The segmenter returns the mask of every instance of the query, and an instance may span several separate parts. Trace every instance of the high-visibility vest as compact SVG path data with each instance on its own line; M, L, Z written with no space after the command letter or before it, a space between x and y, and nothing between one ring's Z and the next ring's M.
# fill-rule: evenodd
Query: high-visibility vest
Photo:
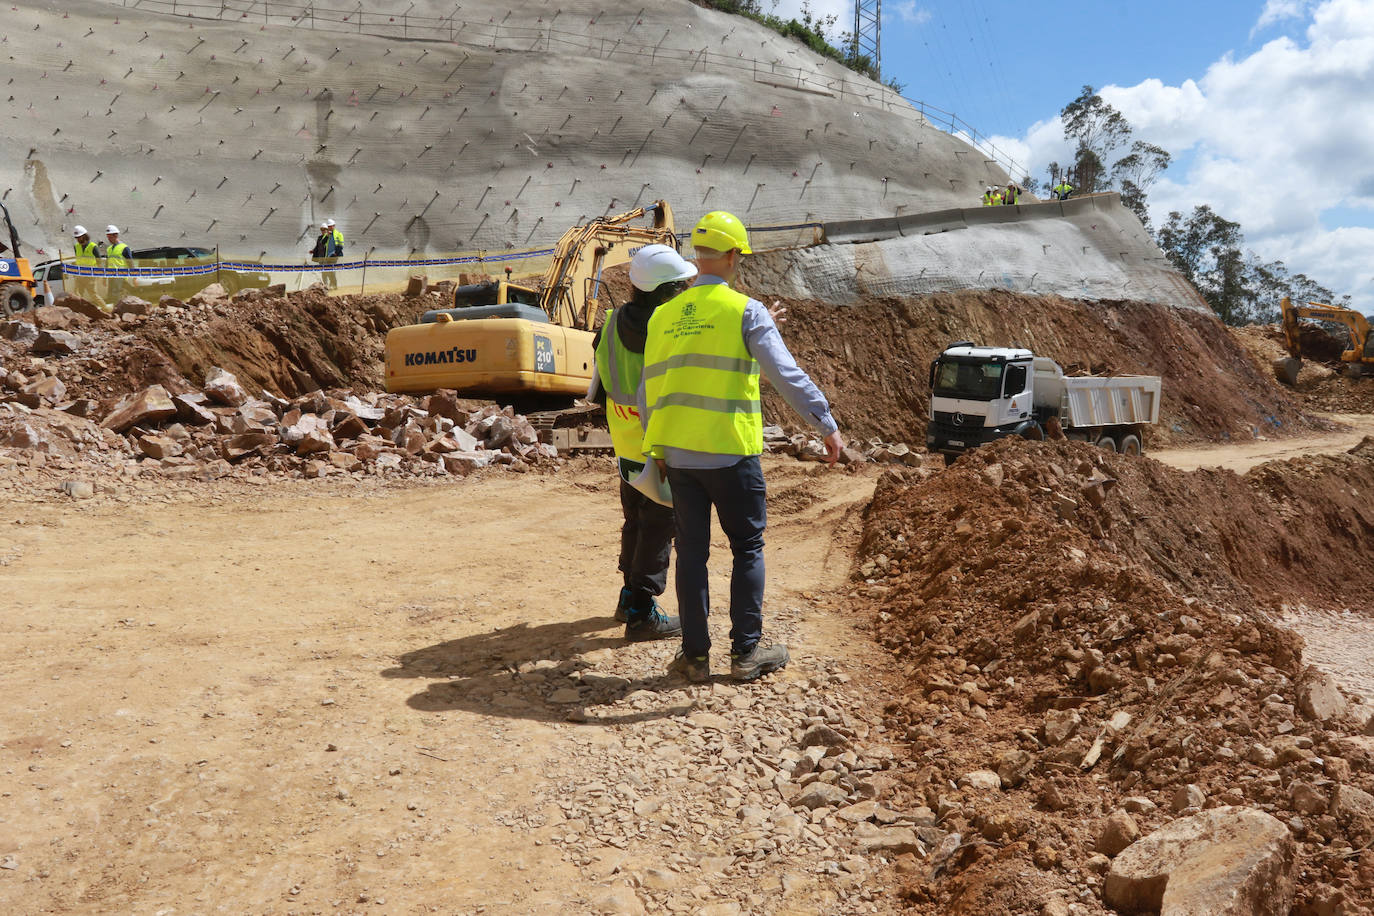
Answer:
M643 452L643 429L637 405L637 393L644 366L644 354L633 352L621 344L616 326L617 311L608 312L596 350L596 362L601 385L607 396L606 411L608 427L617 457L642 464L646 462Z
M1010 189L1004 193L1003 198L1004 205L1015 205L1017 200L1017 193L1014 189Z
M983 196L983 205L988 206L992 205L992 196L990 192L985 192Z
M333 237L336 248L336 252L342 252L344 244L344 237L342 232L336 228L333 231Z
M1000 205L1003 203L1003 199L1002 195L1000 191L995 191L992 195L992 205Z
M643 453L660 459L670 447L714 454L749 456L761 454L763 446L759 364L749 352L742 331L742 320L749 298L721 283L693 287L657 308L649 321L643 380L650 417L643 436Z
M126 257L129 250L128 246L123 243L118 243L107 248L106 259L106 266L110 268L117 269L127 268L129 266Z
M83 243L79 242L75 242L75 253L74 264L81 266L95 266L97 263L97 244L94 242Z

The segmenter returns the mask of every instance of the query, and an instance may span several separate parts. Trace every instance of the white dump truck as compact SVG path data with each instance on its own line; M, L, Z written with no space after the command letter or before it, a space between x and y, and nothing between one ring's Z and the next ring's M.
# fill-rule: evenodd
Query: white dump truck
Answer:
M1057 423L1068 438L1091 442L1113 451L1136 455L1143 452L1143 428L1158 421L1161 378L1152 376L1067 377L1056 362L1025 349L976 346L968 341L950 345L930 366L931 399L927 443L928 451L954 454L1007 435L1042 440L1051 425Z

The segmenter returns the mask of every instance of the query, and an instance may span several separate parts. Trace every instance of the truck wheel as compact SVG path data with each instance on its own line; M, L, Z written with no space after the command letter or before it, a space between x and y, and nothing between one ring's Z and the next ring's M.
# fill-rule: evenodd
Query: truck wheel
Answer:
M0 286L0 315L15 315L32 308L34 304L33 295L28 288L20 284L10 283Z
M1104 435L1097 440L1097 446L1106 450L1114 453L1118 452L1118 446L1116 440L1112 437L1108 435Z
M1143 454L1143 448L1140 438L1134 434L1129 434L1122 438L1120 444L1120 450L1121 454L1132 456L1139 456Z

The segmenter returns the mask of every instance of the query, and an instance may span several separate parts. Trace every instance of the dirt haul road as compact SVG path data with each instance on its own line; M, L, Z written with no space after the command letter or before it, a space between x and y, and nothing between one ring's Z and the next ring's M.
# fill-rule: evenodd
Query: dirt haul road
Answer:
M883 729L882 704L896 689L893 664L845 611L860 518L879 472L849 473L770 459L769 632L794 644L794 664L762 685L692 687L660 677L673 644L624 645L610 618L619 512L612 479L603 464L579 464L555 476L502 473L441 486L275 482L272 490L227 482L178 486L138 481L88 502L13 501L0 552L1 683L7 711L0 732L0 910L11 913L207 912L684 913L888 913L898 905L880 890L898 883L876 855L854 855L853 826L831 816L812 823L777 798L778 762L796 758L807 726L832 725L858 752L846 765L882 800L897 778L902 742ZM712 593L726 595L727 548L718 542ZM725 644L723 615L715 615L717 646Z
M691 688L659 677L676 647L668 642L626 647L610 617L620 585L615 567L619 506L610 472L600 464L551 476L499 474L454 484L368 490L286 483L273 490L214 484L171 492L161 484L125 497L12 506L0 552L3 614L0 683L7 711L0 732L0 910L7 913L220 912L640 912L630 880L648 902L686 913L734 900L750 913L770 894L769 912L871 912L861 868L817 876L820 861L840 859L789 821L792 853L754 864L754 815L738 815L757 791L735 774L740 748L774 756L811 715L882 743L876 728L845 709L871 688L850 622L807 596L846 579L859 512L877 479L788 462L771 470L769 631L795 640L794 664L779 678L738 692L727 683ZM729 591L717 562L716 596Z

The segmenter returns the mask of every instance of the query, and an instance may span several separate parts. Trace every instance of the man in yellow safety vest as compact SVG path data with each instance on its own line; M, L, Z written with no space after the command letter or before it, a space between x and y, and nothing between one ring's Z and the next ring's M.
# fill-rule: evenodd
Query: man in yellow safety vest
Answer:
M105 266L111 270L126 270L130 267L128 246L120 241L120 232L117 226L109 225L106 232ZM117 304L131 284L126 277L112 276L106 280L106 301L111 304Z
M99 258L97 243L92 241L86 228L77 224L73 230L75 255L72 262L76 267L93 268L98 266ZM96 305L102 305L103 301L99 294L95 277L72 275L69 283L64 284L72 294Z
M826 459L832 466L842 454L843 442L824 395L794 361L765 305L731 289L743 256L751 253L745 226L731 213L716 211L701 217L691 236L700 275L693 287L656 309L648 324L641 412L645 428L642 451L654 461L671 486L676 522L677 564L675 582L684 642L669 670L697 683L709 679L709 593L707 571L713 507L733 551L730 597L731 676L748 682L788 664L787 647L762 642L762 604L765 582L763 536L766 525L766 494L760 461L763 445L759 373L763 372L792 408L824 436Z
M638 405L648 324L656 307L685 290L698 271L671 246L656 244L643 247L632 258L628 272L634 292L627 305L609 312L595 340L596 371L588 398L604 404L620 477L619 488L623 517L619 569L624 579L614 619L625 624L625 639L643 641L681 636L680 618L662 614L655 599L665 591L673 538L674 516L667 492L654 492L652 497L635 486L653 486L657 480L643 481L648 462L642 450L643 432ZM647 468L648 475L657 478L657 469Z
M1068 180L1067 176L1064 176L1059 184L1052 189L1058 200L1067 200L1074 189Z

